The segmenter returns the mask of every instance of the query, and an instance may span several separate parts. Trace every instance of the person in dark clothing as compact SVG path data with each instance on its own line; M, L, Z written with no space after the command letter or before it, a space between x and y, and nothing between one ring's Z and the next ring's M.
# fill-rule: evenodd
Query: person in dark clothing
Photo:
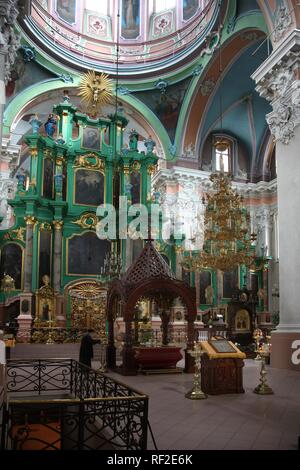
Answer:
M91 334L94 330L88 330L86 334L84 334L81 340L79 359L79 362L89 367L91 367L91 361L93 357L93 345L96 341L93 340Z

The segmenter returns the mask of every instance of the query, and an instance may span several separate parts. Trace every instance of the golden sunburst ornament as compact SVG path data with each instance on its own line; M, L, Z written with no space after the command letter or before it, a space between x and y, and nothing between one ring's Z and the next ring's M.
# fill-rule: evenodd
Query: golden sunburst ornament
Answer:
M112 95L113 85L113 81L109 79L108 75L103 73L99 74L94 71L89 71L82 76L79 86L79 91L78 96L82 97L82 101L85 105L88 112L96 112L104 105L110 103Z

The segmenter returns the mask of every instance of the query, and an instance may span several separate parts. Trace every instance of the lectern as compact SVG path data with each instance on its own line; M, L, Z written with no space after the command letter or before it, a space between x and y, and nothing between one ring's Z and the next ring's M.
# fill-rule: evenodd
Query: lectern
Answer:
M212 338L210 341L204 341L200 343L205 352L202 356L201 361L201 383L203 392L209 394L213 395L235 393L244 393L243 384L243 368L246 355L242 352L231 342L224 339L220 340Z

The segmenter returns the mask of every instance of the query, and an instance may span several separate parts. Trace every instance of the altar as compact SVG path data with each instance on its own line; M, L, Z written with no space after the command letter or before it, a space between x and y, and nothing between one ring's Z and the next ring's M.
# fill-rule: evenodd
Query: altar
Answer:
M138 370L147 373L163 373L182 372L182 369L176 369L176 364L182 359L181 348L179 347L168 346L154 347L147 347L139 346L134 348L135 359L137 363Z
M202 356L201 361L201 387L204 393L212 395L235 393L244 393L243 382L243 374L244 360L247 356L237 348L232 342L224 340L201 341L202 350L205 352Z

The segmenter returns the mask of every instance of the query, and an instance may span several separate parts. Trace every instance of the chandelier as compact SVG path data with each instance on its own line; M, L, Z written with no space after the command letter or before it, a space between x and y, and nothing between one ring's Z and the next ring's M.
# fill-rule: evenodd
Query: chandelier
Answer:
M197 252L193 255L190 250L189 255L185 256L182 262L183 268L188 271L198 271L207 268L217 269L223 271L229 271L240 265L252 266L254 262L255 256L252 244L257 237L253 234L250 235L248 230L250 217L243 205L243 197L238 195L236 191L231 188L231 177L222 171L211 174L210 179L213 184L213 192L207 195L206 208L204 220L204 238L203 251Z
M101 268L100 273L103 276L109 279L117 278L121 275L120 274L122 267L122 260L120 255L118 255L117 251L113 250L106 254L103 265Z

